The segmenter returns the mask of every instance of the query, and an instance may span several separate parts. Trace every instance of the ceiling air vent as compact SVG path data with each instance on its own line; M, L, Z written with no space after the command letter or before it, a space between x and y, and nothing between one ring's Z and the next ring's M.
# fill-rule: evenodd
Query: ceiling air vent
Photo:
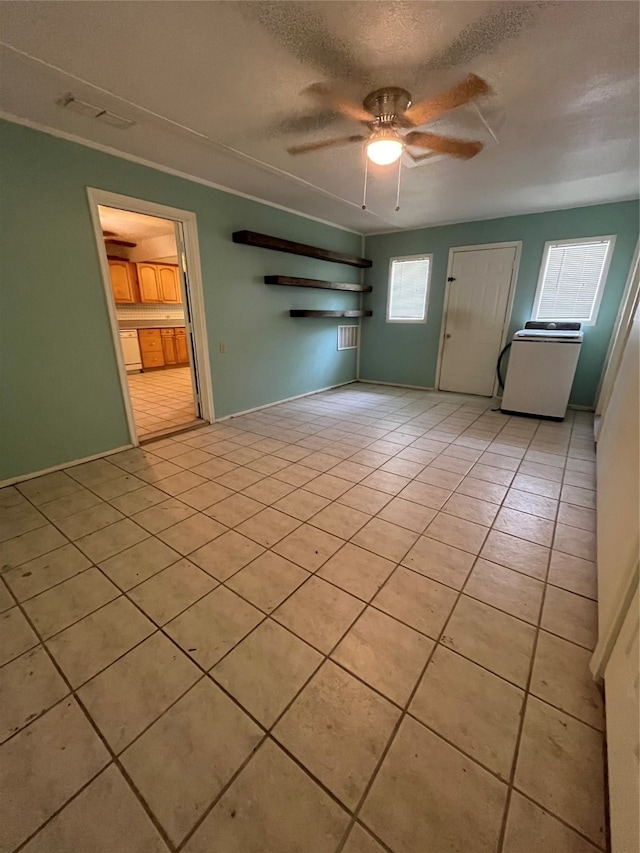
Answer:
M337 350L354 349L358 348L359 332L359 326L355 325L339 325L337 328Z
M78 114L97 119L102 122L119 129L126 129L132 126L135 122L122 116L109 112L103 108L81 100L69 93L57 100L57 104L62 107Z
M132 126L136 122L108 111L103 111L100 115L96 116L98 120L118 129L127 129Z
M102 108L76 98L70 94L65 95L56 102L58 105L76 113L94 118L104 111Z

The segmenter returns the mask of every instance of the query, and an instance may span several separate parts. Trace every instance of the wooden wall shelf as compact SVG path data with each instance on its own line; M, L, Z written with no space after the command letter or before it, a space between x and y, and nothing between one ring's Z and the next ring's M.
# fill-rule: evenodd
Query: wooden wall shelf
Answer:
M271 285L279 285L310 288L345 291L364 292L371 292L373 287L354 283L346 283L312 279L293 277L271 275L273 276L264 276L264 283Z
M290 317L301 317L330 318L343 317L347 318L368 317L372 316L372 311L348 310L316 310L290 309Z
M233 232L232 237L233 242L241 244L299 255L327 261L349 265L361 268L368 268L372 266L371 260L295 242L246 230Z

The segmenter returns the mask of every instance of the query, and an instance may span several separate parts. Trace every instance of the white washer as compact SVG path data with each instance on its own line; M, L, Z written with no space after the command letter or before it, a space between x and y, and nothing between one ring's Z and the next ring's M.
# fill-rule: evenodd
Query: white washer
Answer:
M501 407L503 412L562 420L565 416L583 338L582 331L527 328L516 332L513 338Z
M134 372L142 370L142 365L140 349L139 345L138 334L136 330L120 330L120 340L127 373Z

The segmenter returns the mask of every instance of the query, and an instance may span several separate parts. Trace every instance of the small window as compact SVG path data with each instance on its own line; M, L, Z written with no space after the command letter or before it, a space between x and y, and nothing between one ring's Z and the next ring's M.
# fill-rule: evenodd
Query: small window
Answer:
M404 323L426 323L427 301L432 259L432 255L391 258L389 283L387 317L387 322Z
M614 236L546 243L533 310L533 319L539 321L577 321L585 325L595 325L615 240Z

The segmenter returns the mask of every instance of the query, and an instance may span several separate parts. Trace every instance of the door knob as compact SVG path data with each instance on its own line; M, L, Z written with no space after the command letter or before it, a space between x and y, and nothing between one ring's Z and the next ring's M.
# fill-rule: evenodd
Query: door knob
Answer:
M449 333L447 333L446 336L447 339L451 338L451 334Z

